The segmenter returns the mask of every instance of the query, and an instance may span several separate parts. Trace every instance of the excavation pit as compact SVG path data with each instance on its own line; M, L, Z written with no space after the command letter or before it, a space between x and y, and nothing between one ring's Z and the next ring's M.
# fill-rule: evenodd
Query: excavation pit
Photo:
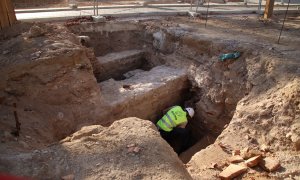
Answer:
M216 43L215 49L207 50L207 46L214 46L213 41L206 38L198 37L196 38L188 34L182 37L178 41L178 29L169 30L159 29L152 31L146 31L143 24L139 24L130 22L110 22L103 24L87 24L79 25L69 28L75 33L81 37L88 37L89 41L83 44L89 48L92 48L96 57L92 62L93 70L102 94L101 101L108 106L110 116L103 125L109 126L115 120L127 117L136 117L150 120L154 123L163 116L162 112L166 109L174 105L189 106L196 108L196 116L187 126L190 132L191 136L189 144L190 148L180 155L181 160L186 164L194 154L214 142L216 138L222 131L225 124L229 123L235 109L235 106L239 99L244 96L243 92L238 93L240 97L232 97L230 104L209 102L209 97L204 94L208 87L196 87L194 82L198 77L188 71L188 66L200 63L190 58L187 58L192 51L196 52L196 58L203 59L199 69L205 69L203 76L214 75L219 81L224 79L219 79L224 72L233 77L237 68L243 68L241 64L231 66L232 62L220 64L216 62L215 69L207 70L211 53L219 51L225 44ZM237 85L243 91L246 91L245 84L241 84L234 82L227 85L226 89L234 89ZM179 146L176 140L170 144L175 150ZM179 51L174 53L174 44L177 44ZM242 72L238 77L240 82L244 75ZM181 51L186 47L186 52ZM221 93L216 96L223 96Z
M289 46L273 45L271 34L277 31L278 24L258 21L256 17L237 16L209 17L206 29L201 18L172 17L149 19L145 18L114 20L103 23L84 23L67 27L61 24L19 24L3 36L0 30L0 57L1 61L0 100L0 141L0 172L40 179L60 179L64 176L74 174L76 179L140 179L144 178L161 179L188 179L192 178L214 179L233 152L238 152L248 148L262 151L269 150L266 155L279 159L283 168L266 176L277 178L286 178L299 172L298 155L295 148L298 132L299 100L299 46L292 46L299 42L299 32L290 27L288 31L282 31L285 36L283 42L291 37ZM178 156L174 151L177 141L168 145L160 136L154 124L163 115L163 111L173 105L192 106L196 113L194 118L189 121L187 128L191 133L190 147ZM222 61L218 59L221 54L238 51L242 54L238 59ZM20 136L16 137L10 133L16 130L14 111L18 114L21 125ZM255 173L245 173L242 178L258 179L266 175L254 169ZM298 36L290 36L293 32ZM290 18L287 24L292 23ZM13 103L17 105L15 109Z

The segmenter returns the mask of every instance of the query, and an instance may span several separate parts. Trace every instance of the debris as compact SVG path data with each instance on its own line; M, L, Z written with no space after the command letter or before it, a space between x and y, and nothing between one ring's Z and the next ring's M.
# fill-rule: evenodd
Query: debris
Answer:
M133 153L131 152L135 153L139 153L141 149L140 147L139 147L135 144L131 144L127 145L128 150L127 148L127 151L129 153Z
M46 31L40 27L36 25L35 25L33 26L32 26L27 34L26 34L28 38L32 38L42 36L44 35Z
M83 22L93 22L93 18L90 16L86 17L81 17L68 20L67 21L65 24L65 26L70 26L77 25Z
M272 172L276 170L280 167L280 162L276 159L269 157L264 158L262 161L260 161L259 165L264 169L269 172Z
M261 152L261 151L253 149L249 150L248 147L246 151L244 149L241 154L241 155L244 159L248 159L253 157L256 156L264 154Z
M9 54L11 52L8 50L6 50L1 53L4 55Z
M227 168L220 173L219 176L222 179L231 179L238 176L246 171L247 171L247 167L239 166L241 165L230 164Z
M218 164L216 163L211 163L211 166L210 164L209 169L214 169L218 167Z
M37 52L31 54L31 60L37 59L41 56L42 52L41 51L37 51Z
M127 148L133 147L137 145L134 144L131 144L127 145Z
M68 174L70 175L62 176L61 179L64 180L74 180L75 178L74 174Z
M224 151L228 153L229 153L233 150L232 149L228 144L220 143L222 142L218 143L218 144L222 149Z
M243 161L245 160L241 157L242 156L237 155L233 156L226 159L231 163L238 163Z
M135 147L133 150L133 152L138 153L140 152L138 151L142 150L138 147Z
M264 144L263 144L260 146L260 150L266 152L270 151L269 150L269 146L268 146Z
M234 156L239 155L241 154L240 150L235 150L233 151L232 152L233 157Z
M96 22L105 22L106 20L107 19L103 16L92 16L93 21Z
M229 53L220 55L219 58L220 61L224 61L228 59L236 59L240 57L241 53L239 52L235 52L233 53Z
M262 156L260 155L256 156L255 156L251 158L246 161L245 162L248 167L253 167L257 165L258 165L258 164L262 158Z
M196 17L200 17L201 15L201 14L196 12L188 11L188 15L191 17L195 18Z
M69 7L72 9L77 9L78 8L78 4L69 4Z

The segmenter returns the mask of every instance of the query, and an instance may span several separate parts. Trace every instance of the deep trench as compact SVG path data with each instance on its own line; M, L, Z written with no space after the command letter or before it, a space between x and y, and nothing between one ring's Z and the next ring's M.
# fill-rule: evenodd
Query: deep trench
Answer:
M98 84L111 78L117 81L122 81L135 75L127 72L142 71L149 71L153 68L159 65L158 60L152 58L151 53L153 53L153 48L152 43L153 39L152 34L149 34L139 29L123 30L106 31L98 27L94 27L92 31L79 31L74 28L71 29L73 32L81 36L88 36L90 40L82 45L93 48L96 57L100 56L102 57L110 53L136 49L141 49L146 52L137 57L135 62L130 61L131 65L127 68L123 68L129 64L115 64L114 67L124 66L122 69L113 74L108 77L103 78L103 76L97 74L97 70L95 70L96 65L92 63L94 67L94 71ZM185 163L187 163L195 153L213 143L221 131L213 132L207 128L203 122L204 121L197 116L190 120L186 128L188 129L190 133L189 148L184 152L179 155L180 159ZM169 103L169 107L177 104L183 107L190 106L195 108L195 103L199 101L199 94L201 93L201 89L192 86L189 81L187 86L182 94L176 94L173 96L181 96L180 100L176 104L172 103ZM164 109L160 109L160 112L153 114L154 119L150 120L154 123L162 117ZM176 142L169 144L175 149L179 146ZM123 85L123 89L130 89L131 85ZM229 122L232 117L228 117L228 122Z

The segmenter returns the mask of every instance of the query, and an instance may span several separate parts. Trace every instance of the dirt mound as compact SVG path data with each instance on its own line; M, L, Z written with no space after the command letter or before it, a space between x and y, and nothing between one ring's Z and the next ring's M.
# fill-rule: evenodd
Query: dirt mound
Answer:
M76 179L164 179L191 179L189 174L173 150L165 141L161 139L156 127L149 121L143 120L136 118L128 118L114 122L110 127L106 128L99 126L90 126L86 127L67 138L63 140L58 144L50 147L34 151L30 153L23 153L16 155L1 157L1 162L7 164L5 167L1 166L1 171L7 172L18 175L29 176L39 179L47 178L48 179L59 179L63 176L73 174Z

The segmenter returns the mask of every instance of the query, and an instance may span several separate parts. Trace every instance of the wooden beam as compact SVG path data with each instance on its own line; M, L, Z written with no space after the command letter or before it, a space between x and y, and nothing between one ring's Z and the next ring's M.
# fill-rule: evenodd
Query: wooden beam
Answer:
M275 0L266 0L266 3L264 15L264 19L267 19L271 17L273 13L273 11Z
M15 12L14 7L12 1L13 0L5 0L6 4L7 13L9 18L10 24L11 25L15 23L17 21Z
M6 1L0 0L0 15L1 27L4 28L10 26L9 20L6 8Z

